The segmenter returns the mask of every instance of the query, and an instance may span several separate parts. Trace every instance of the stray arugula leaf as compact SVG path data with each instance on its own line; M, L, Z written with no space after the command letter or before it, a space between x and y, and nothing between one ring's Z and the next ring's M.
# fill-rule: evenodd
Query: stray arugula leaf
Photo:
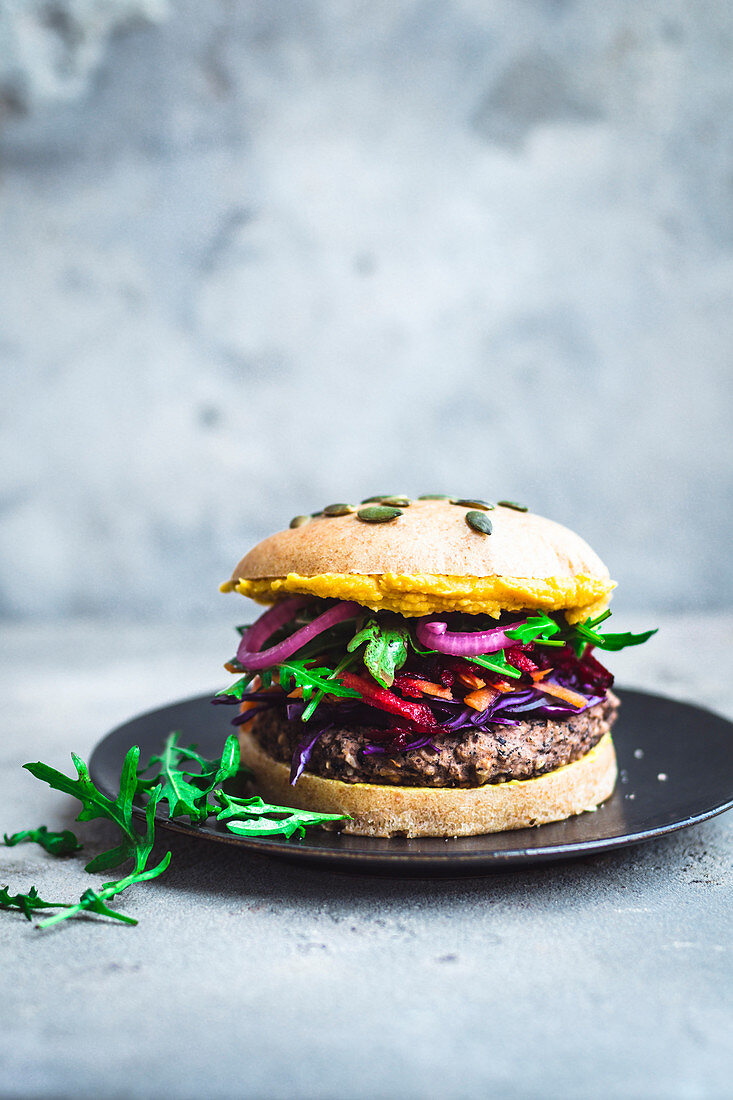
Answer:
M522 644L526 644L540 637L544 640L558 633L560 628L553 618L544 613L531 617L525 623L506 631L506 636Z
M359 693L342 685L336 678L338 672L343 671L343 666L332 669L325 666L305 667L312 658L304 660L291 659L261 672L262 687L266 689L272 685L274 674L277 673L280 686L285 693L289 693L297 688L301 689L303 700L307 705L302 716L304 721L308 720L324 696L328 694L343 698L360 698Z
M301 716L301 721L306 722L311 718L317 707L327 692L322 688L313 694L305 707ZM338 680L339 675L355 662L355 657L351 655L347 655L337 666L327 678L327 682L332 683ZM336 685L343 690L345 690L340 683ZM330 687L329 692L333 693Z
M588 627L584 624L578 624L574 627L576 632L585 642L607 651L618 651L629 646L641 645L657 632L657 628L642 633L634 634L630 632L613 634L602 634Z
M220 807L216 815L218 821L223 821L231 832L244 836L268 836L283 835L288 839L297 834L300 839L304 836L306 827L340 821L349 819L347 815L319 813L268 804L258 796L247 798L237 798L220 791L215 795Z
M65 908L64 912L56 914L40 922L38 927L43 929L83 912L92 912L119 920L125 923L135 925L137 920L108 907L104 902L135 884L156 878L165 871L170 862L172 854L170 850L156 866L148 868L147 863L153 847L155 812L161 792L157 789L152 792L146 807L146 832L142 834L131 828L136 838L136 846L134 856L135 862L133 870L122 879L104 883L100 890L96 891L89 889L82 895L78 903ZM95 859L85 868L94 870L103 869L105 857L109 857L112 853L105 853L98 859L99 865ZM135 766L139 757L139 748L135 747L129 750L124 765L133 754ZM105 866L114 866L108 862Z
M642 644L655 634L658 628L636 634L630 632L610 634L603 634L596 628L612 615L611 611L607 610L596 618L569 626L560 634L573 649L577 657L581 658L587 644L608 651L618 651L628 647Z
M128 751L123 764L120 783L120 792L116 800L111 800L100 792L91 780L86 764L80 757L72 753L72 760L77 771L77 779L72 778L46 764L39 762L25 764L24 768L37 778L48 783L52 788L72 796L81 802L82 808L75 820L86 821L104 817L116 823L123 833L121 842L117 847L101 854L90 861L85 869L90 872L115 867L136 856L140 836L132 823L132 806L137 787L137 766L140 751L137 746Z
M233 697L238 700L241 701L247 688L256 677L257 673L248 673L233 684L219 691L215 694L214 698L225 697Z
M27 894L10 895L8 885L0 887L0 909L9 910L13 909L21 911L28 921L32 920L33 912L45 909L69 907L63 903L48 902L39 897L37 887L31 887Z
M221 758L207 761L192 745L185 749L177 743L181 731L175 731L167 736L162 754L152 756L145 771L157 764L161 765L159 773L152 779L139 781L139 788L148 789L154 786L159 790L159 801L168 802L170 819L188 815L193 824L201 824L212 812L208 804L208 797L219 784L236 775L240 767L240 755L237 737L234 733L227 738Z
M87 821L103 817L115 823L122 833L119 845L94 857L85 867L88 872L106 871L132 859L133 867L123 878L103 883L99 889L87 889L75 904L45 901L33 886L27 894L10 894L8 886L0 887L0 909L19 910L30 920L37 911L48 909L60 910L37 925L42 929L87 912L133 925L137 920L108 906L109 901L132 885L155 879L167 869L172 855L168 851L156 866L148 866L154 843L156 810L161 801L167 802L170 818L188 813L193 824L200 824L212 813L232 832L246 836L304 836L306 827L344 820L346 815L317 813L267 804L260 797L236 798L216 788L227 779L241 772L237 736L229 735L220 759L208 760L192 746L185 748L177 744L179 732L169 734L162 753L153 757L142 773L138 769L140 750L135 746L129 750L123 763L118 797L111 799L96 788L82 759L71 753L77 775L75 779L41 762L25 764L26 769L53 788L76 798L82 805L76 820ZM339 670L305 669L290 661L283 668L286 674L300 677L313 697L322 692L358 697L358 693L322 675L336 676ZM42 827L4 837L9 845L32 839L50 850L78 850L79 844L71 830L55 834ZM144 832L133 825L133 798L146 795ZM146 780L140 775L156 764L161 767L157 775Z
M71 830L65 830L58 832L49 831L44 824L35 829L22 831L9 835L4 833L4 842L6 846L12 847L22 842L33 842L38 844L51 854L57 856L71 855L83 847Z
M130 859L134 861L133 870L122 879L104 884L99 891L87 890L76 905L64 907L64 911L42 922L39 927L46 927L84 911L94 912L130 923L136 923L133 919L110 909L105 902L134 883L148 880L162 873L170 862L171 852L167 854L156 867L148 869L147 864L153 846L155 810L162 794L160 787L152 790L146 808L146 830L142 834L133 826L132 815L133 799L138 789L137 767L141 750L135 745L127 753L123 764L118 798L112 800L100 792L91 780L86 764L75 753L71 754L77 773L76 780L41 762L25 764L25 768L37 778L48 783L51 787L76 798L83 804L76 820L85 821L103 817L113 821L122 831L121 843L114 848L99 854L87 864L85 869L91 873L116 867Z
M507 661L503 651L498 651L497 653L489 655L472 655L466 658L467 661L477 664L505 677L516 679L521 678L521 671L517 669Z
M396 670L403 666L407 657L407 650L409 635L407 628L396 625L389 626L372 617L366 624L351 640L347 647L348 652L353 653L362 645L366 646L363 656L364 665L379 684L387 689L393 686Z

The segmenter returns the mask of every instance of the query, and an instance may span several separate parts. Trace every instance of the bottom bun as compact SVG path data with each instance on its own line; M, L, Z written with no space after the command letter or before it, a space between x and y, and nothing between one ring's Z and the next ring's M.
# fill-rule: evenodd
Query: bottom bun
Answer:
M289 783L290 768L266 754L250 731L241 731L240 740L243 761L253 770L257 792L268 801L307 810L351 815L341 830L347 833L380 837L403 836L411 838L425 836L452 837L483 834L517 829L559 821L595 808L612 794L617 776L616 756L610 734L606 734L597 745L577 761L532 779L511 781L471 788L406 787L360 783L350 783L303 773L294 788Z

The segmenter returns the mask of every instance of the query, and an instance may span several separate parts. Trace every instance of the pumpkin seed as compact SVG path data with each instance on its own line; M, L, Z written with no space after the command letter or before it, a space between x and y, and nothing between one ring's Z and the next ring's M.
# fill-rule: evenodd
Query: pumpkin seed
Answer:
M368 497L361 501L361 504L365 504L376 503L380 502L386 497L391 494L381 494Z
M310 522L311 517L307 515L296 515L290 522L289 526L291 529L300 527Z
M484 511L493 510L495 505L486 501L478 499L451 499L451 504L477 509Z
M420 500L446 501L451 499L448 495L432 494L426 494L418 497L417 499Z
M481 511L471 510L466 513L465 518L467 524L474 530L483 534L490 535L493 529L491 521L487 515Z
M527 506L513 501L503 500L497 502L499 506L507 508L521 512L526 512L529 510Z
M371 523L377 523L388 522L397 518L403 514L400 508L378 505L373 506L360 509L357 513L357 518L363 521Z
M382 497L380 503L383 505L397 507L407 507L412 503L410 498L402 496L394 496L392 497Z
M352 505L343 503L337 503L326 506L323 510L323 514L327 516L342 516L352 513L356 510Z

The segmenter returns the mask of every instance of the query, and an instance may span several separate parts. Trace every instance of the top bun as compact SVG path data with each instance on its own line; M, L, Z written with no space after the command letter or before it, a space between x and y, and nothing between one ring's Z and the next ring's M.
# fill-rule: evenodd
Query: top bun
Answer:
M535 514L504 505L480 513L492 523L490 535L476 530L465 520L471 503L453 504L444 500L417 500L401 508L401 514L387 522L364 522L357 514L321 515L260 541L239 563L223 590L237 590L263 602L271 602L283 595L302 592L319 596L351 599L373 608L394 610L411 616L438 611L458 610L497 616L501 611L535 608L575 611L567 618L580 619L605 607L614 584L605 565L584 540L566 527Z

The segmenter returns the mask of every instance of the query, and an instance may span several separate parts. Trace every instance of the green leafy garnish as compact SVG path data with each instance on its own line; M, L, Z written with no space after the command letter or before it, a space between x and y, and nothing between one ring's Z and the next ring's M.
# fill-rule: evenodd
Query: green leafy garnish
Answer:
M78 778L72 778L54 768L41 762L25 764L25 768L37 778L48 783L52 788L73 796L81 802L82 808L76 819L83 822L103 817L115 823L122 833L120 843L116 847L101 853L88 862L85 869L91 873L114 868L131 859L134 863L132 871L120 880L105 883L99 891L87 890L76 904L42 922L38 927L46 927L84 911L93 912L129 923L137 923L133 919L111 909L104 903L133 884L155 878L165 870L171 858L170 851L153 869L147 866L153 845L155 809L162 793L160 788L151 790L146 808L146 828L144 833L139 832L132 823L133 800L138 790L138 766L140 751L136 745L127 752L122 769L119 794L114 801L99 791L91 779L86 764L75 753L71 754Z
M90 860L84 869L92 873L114 868L131 859L133 867L125 876L84 892L75 904L42 900L35 886L27 893L10 894L8 886L0 887L0 909L20 910L30 921L33 913L52 908L60 911L38 923L42 929L80 914L90 913L135 925L137 920L110 907L109 901L132 885L155 879L167 869L172 855L170 851L155 866L149 866L155 835L156 812L162 803L167 803L170 818L187 815L195 826L213 814L233 833L245 836L303 836L307 827L345 820L347 815L314 813L266 803L259 797L237 798L222 791L220 785L235 775L250 775L240 764L238 740L233 733L227 740L220 758L208 760L192 746L184 747L178 744L179 732L168 735L162 753L154 755L144 769L138 770L140 748L132 747L126 755L121 772L119 795L112 800L96 788L82 759L71 753L77 775L75 779L41 762L26 764L26 769L53 788L76 798L82 805L76 820L87 821L103 817L117 825L121 834L120 843ZM60 836L70 852L78 850L79 844L72 832L52 834L43 825L37 830L29 830L4 838L11 844L33 839L45 846ZM138 830L133 823L134 800L145 800L145 831ZM150 779L143 777L152 767L158 770ZM341 686L322 681L329 691Z
M347 820L349 815L319 813L265 803L260 797L237 798L220 791L215 796L220 808L216 813L217 820L225 822L228 829L235 834L250 837L283 835L288 839L294 835L305 836L305 827Z
M187 815L193 824L201 824L212 812L208 804L208 797L219 784L236 775L240 767L240 756L237 736L233 733L227 738L221 758L214 760L206 760L193 745L186 748L178 745L179 731L168 734L162 754L151 756L147 769L159 764L159 772L153 779L139 780L139 787L146 789L157 788L159 792L159 801L168 803L170 819Z
M477 664L499 674L504 677L515 678L517 679L521 677L521 671L517 669L507 661L503 651L498 651L497 653L489 655L472 655L466 658L467 661Z
M642 633L634 634L630 632L613 634L602 634L590 628L585 624L576 624L575 631L578 636L589 644L608 651L618 651L629 646L641 645L657 632L657 628Z
M355 662L355 658L348 654L326 678L326 682L330 685L327 692L323 687L311 695L301 716L301 720L305 722L309 720L319 704L326 694L329 693L334 694L333 688L334 684L338 679L339 675ZM336 686L342 691L345 690L339 682ZM304 689L304 700L306 698Z
M78 778L73 778L42 762L29 763L23 766L35 777L48 783L52 788L73 796L81 802L82 808L75 820L86 821L105 817L113 822L121 829L122 837L118 846L97 856L88 863L85 869L91 873L116 867L136 856L140 841L140 836L132 822L133 799L137 790L137 766L140 750L134 746L127 753L122 770L119 795L114 801L101 793L91 780L86 764L75 753L71 754Z
M327 694L343 698L360 698L359 693L342 685L336 678L338 672L344 670L345 662L335 670L325 666L307 667L313 659L301 660L291 658L272 669L262 670L261 677L263 689L271 686L276 674L282 691L288 694L297 688L301 689L304 702L311 705L307 706L303 713L303 720L307 720L311 715L322 698Z
M526 644L540 637L546 639L558 633L560 628L553 618L541 612L539 615L528 618L526 622L509 630L505 631L507 637L522 644Z
M82 846L75 835L70 829L57 832L50 831L44 824L35 829L20 831L10 835L4 833L4 845L11 847L23 842L33 842L38 844L51 854L57 856L63 856L72 854L81 849Z
M221 690L216 693L215 697L230 696L235 698L241 701L250 683L255 679L256 673L248 673L236 682Z
M351 640L346 648L350 654L355 652L364 644L363 662L375 680L383 687L388 689L393 686L396 670L404 665L407 655L409 633L407 628L397 625L388 625L373 617Z
M15 895L10 895L8 886L1 886L0 891L0 909L9 910L18 910L23 913L27 920L31 921L33 912L46 909L67 907L64 903L48 902L39 897L37 887L31 887L27 894L20 893Z
M644 632L636 634L630 632L611 634L603 634L597 628L600 624L608 619L612 615L611 610L607 610L594 619L589 619L584 622L566 626L561 632L561 636L573 649L577 657L581 658L587 644L608 651L618 651L627 647L642 644L657 632L657 628Z

